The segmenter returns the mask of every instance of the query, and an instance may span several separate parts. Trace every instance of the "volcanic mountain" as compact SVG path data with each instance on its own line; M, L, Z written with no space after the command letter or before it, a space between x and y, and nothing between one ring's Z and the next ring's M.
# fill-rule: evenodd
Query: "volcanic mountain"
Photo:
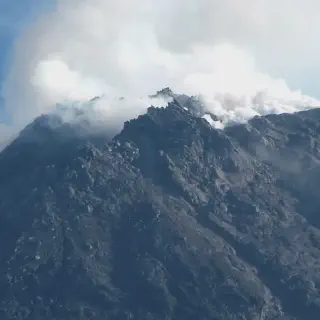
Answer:
M122 320L126 319L169 320L241 320L318 320L320 311L320 109L315 109L294 114L272 115L254 118L246 124L233 125L221 130L215 129L204 119L195 99L187 96L174 97L166 108L149 108L146 114L126 123L121 133L111 139L106 131L90 129L90 122L64 123L59 115L41 116L28 126L0 155L0 319L5 320Z

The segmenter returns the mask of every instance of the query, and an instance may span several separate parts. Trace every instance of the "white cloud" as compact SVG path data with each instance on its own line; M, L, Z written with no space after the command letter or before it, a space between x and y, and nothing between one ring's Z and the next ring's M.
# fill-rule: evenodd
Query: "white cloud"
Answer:
M7 79L4 94L8 111L17 125L22 125L40 113L49 111L55 103L72 99L86 99L102 93L107 97L128 96L134 101L169 85L176 91L191 94L203 93L209 109L221 117L223 123L232 120L243 121L257 114L291 112L318 105L316 101L298 91L291 91L285 81L273 78L265 73L266 69L276 74L290 74L294 76L297 69L300 74L318 64L320 45L317 40L317 32L320 26L320 4L314 0L281 0L244 0L240 2L232 0L117 0L80 0L66 1L58 0L57 10L39 20L17 41L13 66ZM119 100L103 99L104 107L111 120L123 121L144 111L146 106L138 107L139 103L115 104Z

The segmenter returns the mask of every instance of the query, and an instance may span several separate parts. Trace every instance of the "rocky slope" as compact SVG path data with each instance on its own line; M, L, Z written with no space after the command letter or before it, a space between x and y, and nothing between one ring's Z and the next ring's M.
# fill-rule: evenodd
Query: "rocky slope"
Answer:
M224 130L216 130L197 114L189 111L197 101L184 97L173 101L167 109L150 108L147 114L126 123L122 132L111 141L103 132L79 135L79 129L62 123L58 117L42 116L21 133L20 137L0 154L0 319L60 320L125 319L172 320L257 319L317 320L320 312L320 198L318 189L320 185L320 109L291 115L287 114L253 119L248 124L229 127Z

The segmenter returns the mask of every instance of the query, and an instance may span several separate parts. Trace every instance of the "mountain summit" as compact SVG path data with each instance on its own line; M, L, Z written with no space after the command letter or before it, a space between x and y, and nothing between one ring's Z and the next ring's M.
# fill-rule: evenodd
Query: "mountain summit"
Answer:
M272 115L253 119L247 123L216 130L204 118L197 98L184 96L174 97L167 108L150 108L146 114L125 123L122 132L112 139L100 130L87 135L85 127L63 123L59 117L43 116L30 125L0 155L0 318L4 320L103 320L145 319L152 320L221 319L274 320L317 320L320 313L320 198L318 192L320 177L320 109L293 114ZM162 94L174 94L166 89Z

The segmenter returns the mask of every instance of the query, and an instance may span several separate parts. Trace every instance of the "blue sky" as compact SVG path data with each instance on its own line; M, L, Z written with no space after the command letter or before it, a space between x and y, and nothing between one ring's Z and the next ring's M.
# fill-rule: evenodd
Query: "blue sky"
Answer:
M11 56L15 39L19 36L32 20L36 19L39 14L46 10L52 10L54 7L55 0L0 0L0 88L10 64ZM1 110L1 101L0 103L0 112Z
M6 63L10 58L10 53L15 39L33 19L35 19L42 11L52 9L54 4L54 0L0 0L0 48L1 46L0 55L0 79L2 79L3 75L6 71Z

